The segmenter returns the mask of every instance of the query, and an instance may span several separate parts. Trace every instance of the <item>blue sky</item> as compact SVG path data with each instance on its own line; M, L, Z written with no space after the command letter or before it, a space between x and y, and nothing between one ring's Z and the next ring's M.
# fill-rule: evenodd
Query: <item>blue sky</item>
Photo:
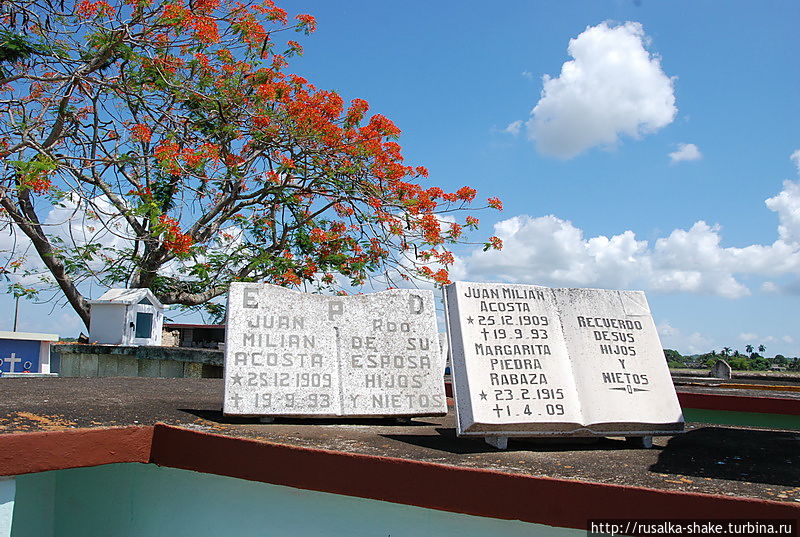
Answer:
M484 197L499 196L506 204L503 213L484 212L476 241L497 233L512 247L492 256L461 250L456 275L471 280L500 280L549 285L645 289L665 346L689 353L764 343L768 354L800 355L800 325L796 316L800 286L800 164L789 157L800 148L800 69L798 65L800 4L793 2L620 2L505 2L492 7L476 2L297 2L283 5L292 13L307 12L317 16L319 31L303 41L306 55L293 61L290 68L322 88L339 90L345 98L363 98L403 129L401 141L408 162L430 168L430 184L452 189L470 184ZM47 308L23 303L21 329L53 331ZM61 336L74 335L81 327L66 309L53 313L62 323ZM552 77L546 94L542 95L544 74Z

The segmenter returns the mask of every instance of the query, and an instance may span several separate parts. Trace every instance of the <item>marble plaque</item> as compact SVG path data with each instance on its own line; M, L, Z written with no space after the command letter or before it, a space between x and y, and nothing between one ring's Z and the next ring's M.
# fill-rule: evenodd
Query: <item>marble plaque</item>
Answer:
M682 414L645 295L641 292L586 289L553 289L540 286L457 282L445 288L446 312L457 414L457 427L459 435L504 436L530 436L559 435L570 436L660 434L672 434L683 429Z
M232 283L229 294L225 355L225 378L224 413L228 415L271 416L420 416L445 415L447 411L443 377L444 359L440 351L432 291L422 290L390 290L372 294L347 296L325 296L305 293L267 284Z

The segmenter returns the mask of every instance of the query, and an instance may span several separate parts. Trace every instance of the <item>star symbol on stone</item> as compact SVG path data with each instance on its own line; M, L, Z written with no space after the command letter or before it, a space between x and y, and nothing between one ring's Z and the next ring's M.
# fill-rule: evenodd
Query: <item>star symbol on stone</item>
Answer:
M474 318L470 316L470 317L467 318L467 320L469 324L473 324L474 322Z
M481 400L487 400L487 394L483 391L479 394L481 398Z
M233 385L240 385L241 387L241 379L244 378L240 375L236 374L237 375L232 375L231 378L233 381Z

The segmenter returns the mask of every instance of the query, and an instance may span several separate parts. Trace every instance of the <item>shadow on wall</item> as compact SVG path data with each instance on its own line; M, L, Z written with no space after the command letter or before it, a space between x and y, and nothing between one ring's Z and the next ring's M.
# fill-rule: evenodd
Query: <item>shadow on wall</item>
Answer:
M505 452L523 451L528 452L557 452L596 451L630 449L629 445L624 440L601 437L581 438L513 438L509 438L508 448ZM454 454L497 453L497 449L486 444L483 437L458 437L454 428L441 427L436 429L437 435L385 434L380 436L413 446L437 450Z
M401 427L429 426L434 424L424 421L424 417L411 420L398 419L393 417L366 418L348 417L338 417L320 418L310 416L310 417L275 417L274 425L349 425L368 426ZM179 410L195 416L204 420L222 424L260 424L260 417L228 416L224 415L221 410L179 408Z
M657 462L648 469L653 472L788 486L797 486L800 482L800 433L793 432L763 431L715 427L705 427L672 437L660 454Z

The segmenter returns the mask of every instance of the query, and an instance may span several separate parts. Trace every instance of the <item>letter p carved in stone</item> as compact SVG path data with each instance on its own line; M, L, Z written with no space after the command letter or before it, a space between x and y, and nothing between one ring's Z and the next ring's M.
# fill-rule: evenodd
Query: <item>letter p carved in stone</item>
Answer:
M328 317L330 321L335 320L335 317L343 315L344 311L343 302L341 301L330 301L328 308Z

